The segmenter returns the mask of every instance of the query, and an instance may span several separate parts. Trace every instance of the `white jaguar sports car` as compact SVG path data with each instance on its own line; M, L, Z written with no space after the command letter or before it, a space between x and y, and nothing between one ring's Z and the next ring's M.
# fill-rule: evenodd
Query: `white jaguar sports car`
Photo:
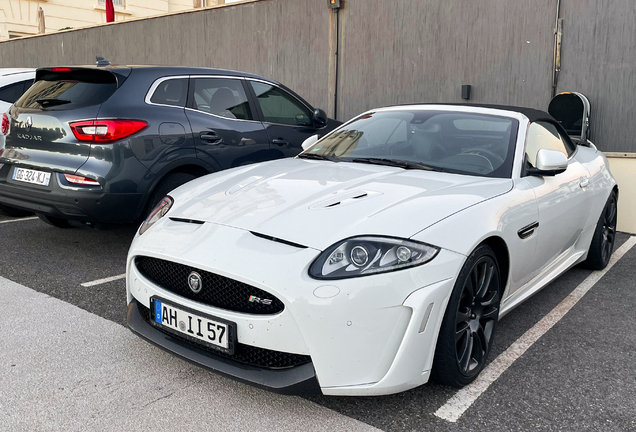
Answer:
M543 111L513 107L453 105L410 105L369 110L313 143L309 139L299 157L240 167L199 178L173 191L159 204L142 225L131 246L127 264L128 323L133 333L187 360L230 377L279 392L290 393L318 390L327 395L381 395L404 391L432 380L459 388L473 381L485 366L500 318L578 262L596 270L608 265L615 239L618 189L605 157L586 137L587 117L566 127Z

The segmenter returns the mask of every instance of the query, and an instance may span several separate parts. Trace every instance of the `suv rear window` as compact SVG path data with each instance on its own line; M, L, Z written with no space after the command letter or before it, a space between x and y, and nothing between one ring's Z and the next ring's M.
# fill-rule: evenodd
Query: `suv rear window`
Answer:
M39 72L35 82L14 105L17 107L24 108L62 110L75 109L103 103L117 90L117 79L112 73L100 71L74 71L57 73L51 72Z

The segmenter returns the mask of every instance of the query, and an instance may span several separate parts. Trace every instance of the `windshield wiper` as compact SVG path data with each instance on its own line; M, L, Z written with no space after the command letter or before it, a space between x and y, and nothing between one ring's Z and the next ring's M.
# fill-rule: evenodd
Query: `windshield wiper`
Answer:
M322 160L326 160L334 162L339 162L342 160L339 158L334 156L330 156L321 154L309 153L302 153L297 156L299 158L311 159Z
M39 98L35 101L42 106L53 106L67 104L72 102L69 100L53 98Z
M442 168L431 166L417 162L404 160L397 160L382 158L355 158L351 160L351 162L360 163L364 163L391 166L407 169L418 169L432 171L439 171L441 172L446 171Z

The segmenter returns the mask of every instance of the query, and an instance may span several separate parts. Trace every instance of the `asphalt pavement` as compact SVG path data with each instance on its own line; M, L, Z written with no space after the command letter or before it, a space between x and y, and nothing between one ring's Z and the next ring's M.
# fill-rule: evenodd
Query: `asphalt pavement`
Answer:
M81 284L121 276L125 271L125 258L136 226L104 231L85 229L60 230L33 219L0 218L4 260L0 268L0 291L4 295L0 307L0 430L122 430L145 427L157 430L234 430L261 431L296 430L475 431L636 431L636 315L633 311L636 300L636 246L628 251L563 317L529 348L453 423L434 415L458 392L454 389L430 384L396 395L370 398L332 397L304 398L274 395L221 377L188 364L140 340L125 328L125 282L122 278L85 287ZM576 266L501 320L490 360L496 359L545 317L593 273ZM619 233L618 243L628 241L629 235Z

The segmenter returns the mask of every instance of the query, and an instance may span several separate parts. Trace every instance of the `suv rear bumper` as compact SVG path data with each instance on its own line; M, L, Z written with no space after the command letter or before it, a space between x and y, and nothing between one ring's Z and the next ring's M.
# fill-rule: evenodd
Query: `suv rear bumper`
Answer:
M45 215L66 219L102 223L129 223L136 222L140 213L140 206L144 198L143 194L131 193L106 193L101 188L81 190L80 188L66 189L59 186L55 172L51 177L49 188L25 183L21 184L6 180L11 170L11 165L4 165L0 171L0 204Z

